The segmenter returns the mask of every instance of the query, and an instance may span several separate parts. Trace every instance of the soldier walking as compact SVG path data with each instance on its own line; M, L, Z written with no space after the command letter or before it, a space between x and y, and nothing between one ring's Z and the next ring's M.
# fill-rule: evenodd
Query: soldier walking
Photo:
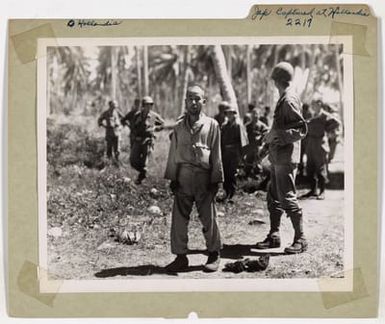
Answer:
M222 160L220 146L220 130L217 121L205 115L202 110L206 102L203 89L198 86L191 86L187 88L186 101L186 113L183 118L178 120L171 137L171 142L165 175L165 178L171 180L170 187L174 194L174 201L172 214L171 237L171 252L176 255L176 259L165 268L169 271L174 272L182 271L188 267L188 259L186 255L188 251L188 227L190 215L195 201L200 220L203 226L203 232L208 252L208 258L204 267L205 271L217 271L220 263L220 257L219 252L221 247L220 234L216 219L215 197L223 180Z
M307 245L303 228L303 219L302 210L298 204L295 185L295 178L298 164L300 160L300 151L301 141L306 135L307 130L306 123L302 116L302 105L300 100L290 87L289 87L293 77L293 68L288 62L280 62L274 68L272 74L272 78L279 92L280 96L275 109L272 128L265 138L266 143L269 145L269 159L271 163L271 179L267 195L267 201L270 219L270 231L264 241L257 243L256 248L263 249L280 247L281 242L279 233L281 218L284 212L291 220L294 230L294 239L292 245L285 248L285 253L300 253L306 251Z
M139 172L138 176L135 182L137 184L141 184L146 177L148 156L150 152L153 148L155 136L154 132L162 130L165 122L157 113L151 110L154 104L153 98L146 96L142 100L142 109L136 112L133 117L131 126L132 138L133 137L130 155L130 163L133 168Z
M307 158L306 168L311 186L311 190L300 198L309 198L313 197L319 200L325 199L324 193L325 191L325 187L328 181L328 167L330 147L329 148L328 134L337 132L341 122L334 116L327 112L323 108L323 103L320 96L316 94L311 103L311 107L313 112L313 116L308 123L308 133L305 150Z
M108 110L104 111L98 119L98 123L99 127L104 127L106 131L105 133L106 147L106 154L109 159L115 158L117 162L119 160L120 148L120 137L121 125L120 118L119 114L117 110L117 102L114 100L110 100L108 103L109 107Z
M133 126L134 117L140 109L141 103L140 99L139 98L135 98L133 107L132 108L124 117L121 122L122 122L122 125L125 125L129 127L130 131L130 145L132 149L134 139L133 132L132 130Z

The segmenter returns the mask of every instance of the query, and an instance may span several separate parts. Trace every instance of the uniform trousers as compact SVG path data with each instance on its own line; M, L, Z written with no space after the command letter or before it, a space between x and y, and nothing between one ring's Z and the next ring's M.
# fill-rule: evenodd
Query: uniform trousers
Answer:
M120 150L120 140L119 136L109 136L107 137L106 138L106 144L107 148L106 150L107 156L108 158L112 158L114 156L115 160L119 158Z
M223 168L224 174L224 182L223 186L225 191L228 198L232 198L235 192L236 188L236 174L240 159L240 154L238 150L234 149L230 149L224 148L222 151Z
M149 146L146 144L144 144L141 142L133 140L131 144L130 159L130 163L132 167L136 170L140 172L140 174L145 176L147 171L146 167L147 163L149 150Z
M188 251L188 225L194 202L197 208L199 219L203 226L202 230L205 240L208 252L219 252L221 247L220 235L218 226L216 220L216 210L214 200L215 194L209 190L210 180L210 175L209 171L198 167L187 164L181 164L178 173L178 187L175 193L172 215L171 236L171 252L174 254L186 254Z
M271 165L271 179L267 195L267 202L270 215L270 234L279 232L281 217L285 211L287 215L291 219L295 232L295 236L294 240L304 239L302 215L302 211L298 203L295 185L295 180L297 169L297 164L288 163L287 164L275 165Z

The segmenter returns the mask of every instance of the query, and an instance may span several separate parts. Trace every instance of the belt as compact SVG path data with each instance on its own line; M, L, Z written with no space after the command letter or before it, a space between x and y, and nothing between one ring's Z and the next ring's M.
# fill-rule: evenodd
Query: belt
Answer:
M179 164L180 168L183 168L192 170L196 172L208 173L211 171L203 168L201 167L193 164L187 163L181 163Z
M238 144L224 144L223 146L226 148L237 148L238 146Z

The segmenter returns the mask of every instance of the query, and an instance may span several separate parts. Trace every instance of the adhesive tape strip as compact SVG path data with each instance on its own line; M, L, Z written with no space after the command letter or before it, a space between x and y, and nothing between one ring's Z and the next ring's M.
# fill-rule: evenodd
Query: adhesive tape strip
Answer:
M40 26L18 34L10 36L17 56L20 61L24 64L29 63L35 60L37 55L37 43L38 38L56 38L51 24L45 24Z

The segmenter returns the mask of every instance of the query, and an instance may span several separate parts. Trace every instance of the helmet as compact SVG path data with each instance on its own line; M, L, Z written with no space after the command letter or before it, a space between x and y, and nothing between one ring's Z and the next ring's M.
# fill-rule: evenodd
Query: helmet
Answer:
M231 112L235 114L237 113L237 111L234 105L227 104L229 105L227 106L226 107L224 111L225 113L230 112Z
M279 62L273 69L272 74L271 76L273 80L276 80L288 82L292 80L294 74L294 70L291 64L287 62Z
M229 106L230 108L230 104L226 101L221 101L218 106L219 109L223 111L225 111Z
M118 102L115 100L109 100L108 103L109 107L114 107L114 108L118 107Z
M143 97L142 102L143 106L145 104L154 104L154 103L153 99L149 96L145 96L146 97Z

